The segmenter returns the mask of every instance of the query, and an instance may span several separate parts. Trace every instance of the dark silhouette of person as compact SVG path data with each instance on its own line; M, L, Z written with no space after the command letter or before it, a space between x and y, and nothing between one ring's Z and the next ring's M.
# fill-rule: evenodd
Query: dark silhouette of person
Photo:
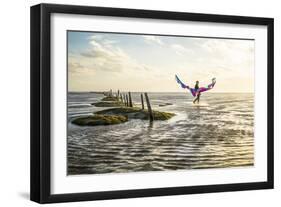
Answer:
M194 100L193 101L194 105L196 102L196 100L199 105L200 97L201 93L199 92L197 92L199 88L199 81L196 81L195 87L194 88L196 91L196 96Z

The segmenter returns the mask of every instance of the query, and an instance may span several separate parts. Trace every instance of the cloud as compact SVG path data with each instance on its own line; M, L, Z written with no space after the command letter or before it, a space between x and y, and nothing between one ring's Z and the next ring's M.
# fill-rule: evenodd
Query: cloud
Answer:
M196 56L193 57L194 62L192 62L193 66L198 66L198 71L219 74L226 77L226 76L245 77L245 76L252 77L254 68L254 41L250 40L242 40L220 39L203 39L196 41L196 45L193 49Z
M221 90L237 91L241 90L242 91L247 90L251 91L253 87L252 83L254 79L254 41L248 40L241 40L219 39L194 39L193 44L188 48L192 50L190 54L188 61L184 62L178 69L178 73L190 79L187 81L191 82L196 80L200 80L200 83L207 83L211 78L216 77L219 81L222 86ZM249 84L246 88L239 88L240 80L248 80ZM235 87L230 85L230 80L236 80L236 84Z
M68 65L68 71L71 73L77 73L83 71L81 70L85 70L85 67L78 62L75 62L69 58Z
M80 65L88 68L93 70L97 70L105 72L114 72L118 73L125 70L150 70L150 66L143 64L139 63L134 59L127 54L124 50L117 46L117 41L111 40L101 36L94 35L89 38L89 42L90 48L80 54L80 57L76 57L76 59L79 59ZM77 68L77 70L82 69L82 67Z
M84 58L86 58L88 63L90 67L96 70L108 71L113 72L120 72L125 65L127 61L129 58L121 49L116 47L111 43L107 40L98 38L93 38L90 40L90 44L91 48L86 51L81 53L80 55Z
M209 39L202 44L201 45L201 49L209 55L209 56L217 59L230 61L233 63L237 63L242 62L250 58L248 57L253 55L254 45L254 41L240 40L227 40L213 39Z
M108 87L122 90L141 91L178 91L180 90L174 80L174 74L176 73L188 83L194 83L194 81L199 80L201 85L208 84L213 77L216 77L223 91L234 91L251 90L253 80L254 64L254 41L198 38L189 38L161 37L148 35L129 37L118 35L94 33L86 39L86 43L82 51L78 50L72 53L68 57L68 65L71 77L69 82L74 89L85 90L107 90ZM240 87L240 80L248 80L248 85ZM230 80L236 84L236 88L229 84Z
M170 46L176 53L177 54L182 56L186 54L187 53L192 53L192 50L191 49L187 49L187 48L181 45L177 44L171 44Z
M143 37L145 41L146 42L150 44L157 44L161 46L165 45L164 44L162 40L158 37L157 36L153 36L145 35L147 36L143 36Z

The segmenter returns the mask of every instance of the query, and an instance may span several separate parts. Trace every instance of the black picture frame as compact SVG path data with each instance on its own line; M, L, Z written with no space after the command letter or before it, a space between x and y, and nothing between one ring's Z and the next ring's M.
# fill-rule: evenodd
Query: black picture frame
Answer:
M30 200L40 203L48 203L110 199L157 196L203 193L265 189L271 189L274 185L274 149L273 145L274 127L274 58L274 20L270 18L205 14L186 13L178 12L112 8L47 4L40 4L31 7L31 35L30 39L31 45L31 112L31 147L30 158L31 162L30 187ZM51 194L50 172L51 168L50 152L51 148L50 138L51 122L51 97L50 44L50 35L51 29L50 16L54 13L59 13L124 17L126 17L187 21L202 22L211 22L256 25L262 25L267 26L267 73L268 77L267 82L267 149L267 182L256 182L229 184L177 187L145 189L82 193L64 194Z

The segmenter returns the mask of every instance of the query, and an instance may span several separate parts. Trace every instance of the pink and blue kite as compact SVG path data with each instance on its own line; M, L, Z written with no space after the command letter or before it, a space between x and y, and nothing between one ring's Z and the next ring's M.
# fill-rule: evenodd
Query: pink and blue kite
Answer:
M178 84L180 84L183 89L188 89L194 97L203 92L207 91L211 89L215 86L216 82L216 79L214 78L212 79L212 83L210 84L206 87L201 87L196 90L195 88L192 88L187 85L186 85L181 81L177 75L175 75L175 78Z

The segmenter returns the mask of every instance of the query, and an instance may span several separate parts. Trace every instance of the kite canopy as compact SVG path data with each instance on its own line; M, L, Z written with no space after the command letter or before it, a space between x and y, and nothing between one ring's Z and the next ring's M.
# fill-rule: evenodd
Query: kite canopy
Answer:
M198 95L197 94L207 91L211 89L215 86L216 82L216 78L214 78L212 79L212 83L208 85L206 86L208 87L201 87L196 90L195 88L192 88L182 82L176 74L175 77L175 78L178 84L180 84L180 86L184 89L188 89L194 97Z

